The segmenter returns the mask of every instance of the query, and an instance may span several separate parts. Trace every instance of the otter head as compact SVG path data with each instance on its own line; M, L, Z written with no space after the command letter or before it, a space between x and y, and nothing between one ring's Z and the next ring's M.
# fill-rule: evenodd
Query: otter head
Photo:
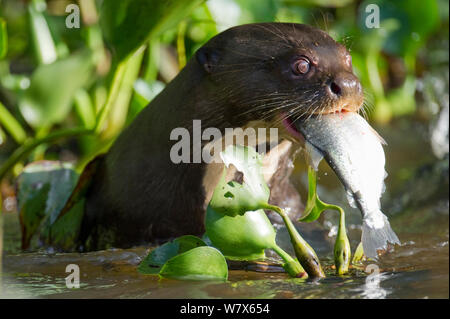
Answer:
M334 40L325 32L307 25L287 23L263 23L238 26L222 32L197 51L196 60L204 75L204 81L213 88L214 96L209 97L212 105L218 100L226 100L224 112L224 116L231 125L241 126L251 121L263 121L273 126L281 127L296 137L300 137L292 124L299 118L316 114L325 114L333 112L357 111L363 104L363 93L360 82L353 72L351 58L345 47Z

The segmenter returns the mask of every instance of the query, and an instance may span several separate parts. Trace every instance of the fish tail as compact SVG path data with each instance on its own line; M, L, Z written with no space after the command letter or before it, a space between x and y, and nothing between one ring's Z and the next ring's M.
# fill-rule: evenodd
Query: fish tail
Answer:
M378 257L377 250L386 250L388 242L394 244L401 244L397 236L394 231L393 231L387 218L380 210L376 217L376 221L372 218L364 219L363 221L362 234L362 242L364 253L367 257L375 259Z

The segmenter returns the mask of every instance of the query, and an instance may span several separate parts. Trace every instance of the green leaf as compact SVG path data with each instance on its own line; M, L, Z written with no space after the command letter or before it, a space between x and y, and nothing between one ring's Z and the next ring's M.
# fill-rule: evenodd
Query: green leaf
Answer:
M100 11L100 23L104 35L116 54L119 61L125 58L143 44L149 38L158 36L163 32L175 26L182 20L191 13L193 9L205 0L194 0L190 1L178 0L156 1L158 0L129 0L115 1L111 0L109 1L104 1Z
M270 195L270 191L264 179L262 172L262 161L261 157L253 148L237 145L230 145L221 153L221 157L224 163L227 167L231 164L235 166L237 170L243 173L244 182L242 185L234 181L227 183L225 179L226 171L224 170L221 179L215 189L209 205L217 212L231 216L242 215L249 211L254 211L262 208L268 201Z
M39 66L32 75L30 86L19 100L19 108L26 121L34 128L44 127L65 120L71 108L74 95L81 88L85 86L91 80L93 68L93 64L91 51L87 50L74 54L65 59L59 60L51 64Z
M304 222L312 222L318 219L323 211L328 209L337 210L342 210L338 206L325 203L319 199L318 195L316 190L317 180L316 172L314 168L308 165L308 197L303 216L298 220Z
M21 225L22 237L22 249L28 248L32 237L36 232L45 216L46 199L50 188L50 184L38 183L20 187L19 198L19 217Z
M276 233L272 225L263 210L254 211L250 211L241 216L228 216L215 211L211 206L207 207L205 226L207 235L215 247L217 247L228 259L237 260L252 260L264 258L265 256L264 250L272 248L276 245L275 241Z
M47 21L43 13L46 8L46 2L43 0L34 0L29 3L28 7L30 30L33 42L34 49L37 59L40 64L49 64L53 62L57 59L57 54L55 44L52 37Z
M319 218L322 211L321 202L318 197L316 190L317 179L316 175L316 171L310 166L308 166L308 193L307 202L305 207L303 216L299 220L303 222L313 222Z
M194 248L202 246L206 246L206 243L198 237L190 235L185 235L187 236L182 236L164 244L151 251L138 267L138 271L143 274L158 274L162 266L171 258L179 254L187 251Z
M125 60L121 62L120 67L124 67L123 76L118 78L114 77L114 81L118 80L118 90L114 94L111 88L110 96L108 96L108 101L103 110L102 109L103 116L107 116L107 127L103 132L103 138L108 138L116 136L120 131L125 123L129 108L131 97L133 93L133 86L138 76L145 50L145 45L131 55ZM102 128L101 123L102 118L100 116L98 125L99 125L98 129ZM113 82L112 87L115 87L117 84Z
M275 247L275 231L262 208L266 204L271 194L262 174L262 162L261 157L253 148L237 145L230 145L220 154L225 166L234 165L238 171L242 172L244 184L240 184L234 181L226 183L226 167L221 178L215 189L206 214L206 233L215 247L219 248L229 259L252 260L266 257L263 250Z
M285 262L283 266L292 277L303 277L307 275L299 263L277 245L275 239L276 233L262 208L269 207L268 201L270 192L262 174L262 161L260 156L254 148L237 145L229 145L220 155L226 167L233 163L237 170L243 173L244 185L236 182L225 183L226 169L224 171L220 181L216 187L206 213L206 234L214 245L224 253L228 259L241 260L252 260L265 258L265 249L273 249Z
M62 217L57 219L52 225L46 220L41 232L41 240L46 244L56 247L65 251L69 251L74 249L77 241L82 220L84 215L85 199L76 202Z
M261 204L254 196L250 189L244 185L238 183L234 181L226 182L225 178L226 170L224 170L221 179L216 187L211 200L210 205L215 211L232 217L238 215L244 215L248 211L254 211L261 208Z
M356 249L352 260L352 264L355 265L360 264L364 258L364 253L363 249L362 242L360 242L357 247Z
M216 249L212 247L204 246L191 249L168 260L161 269L160 276L164 278L169 278L181 280L227 280L228 276L228 269L226 261L223 255Z
M6 21L2 18L0 18L0 59L2 59L6 56L8 47L8 41L6 25Z
M71 165L67 163L44 161L28 164L17 179L18 191L18 207L22 231L22 246L24 249L28 247L32 237L45 220L50 224L54 222L60 211L64 206L72 191L78 179L78 174L73 170Z

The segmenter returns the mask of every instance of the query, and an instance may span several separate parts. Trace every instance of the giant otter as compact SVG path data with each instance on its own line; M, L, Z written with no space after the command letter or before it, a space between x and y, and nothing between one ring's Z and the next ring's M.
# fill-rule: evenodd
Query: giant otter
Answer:
M119 136L107 154L97 159L96 169L86 196L85 215L81 225L80 243L86 250L101 249L107 246L124 247L187 234L201 235L204 231L204 218L206 205L221 171L219 164L193 163L173 163L170 158L170 150L177 141L169 139L173 128L183 127L192 132L194 119L201 120L203 128L214 127L223 132L225 128L256 127L275 127L279 129L281 160L277 171L266 176L271 188L271 202L289 208L294 217L301 213L300 198L289 182L291 143L301 142L301 136L291 123L301 117L316 114L343 111L355 111L362 105L363 97L360 83L352 70L351 57L344 46L333 40L327 33L307 25L288 23L260 23L233 27L217 35L199 49L177 76L135 119Z

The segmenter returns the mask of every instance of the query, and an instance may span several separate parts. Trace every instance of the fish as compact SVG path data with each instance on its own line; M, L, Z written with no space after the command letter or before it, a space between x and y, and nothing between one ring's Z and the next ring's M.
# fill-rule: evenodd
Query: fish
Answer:
M306 150L309 155L310 163L316 170L323 157L336 174L346 190L350 206L360 209L362 216L362 235L361 240L366 257L377 259L379 250L387 250L388 243L395 244L400 244L400 240L392 229L387 216L382 213L380 199L385 189L384 179L387 175L385 168L385 155L383 147L386 143L382 137L369 125L365 119L355 112L342 112L315 116L294 123L295 127L304 137Z

